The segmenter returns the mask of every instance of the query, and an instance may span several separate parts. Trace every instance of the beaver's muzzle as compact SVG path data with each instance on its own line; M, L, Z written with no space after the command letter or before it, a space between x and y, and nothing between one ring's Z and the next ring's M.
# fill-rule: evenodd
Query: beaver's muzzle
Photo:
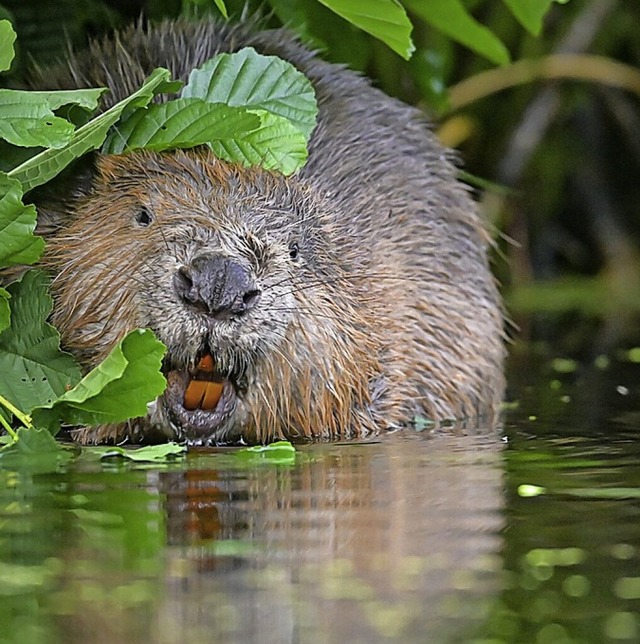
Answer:
M168 385L163 398L163 403L173 428L179 438L195 444L202 444L214 439L234 413L237 403L239 374L230 372L218 363L216 346L208 346L195 362L195 367L189 370L179 369L168 364L166 373ZM261 292L251 267L241 259L229 257L219 253L202 253L176 271L173 280L175 292L185 307L194 313L206 316L212 325L238 323L257 305Z

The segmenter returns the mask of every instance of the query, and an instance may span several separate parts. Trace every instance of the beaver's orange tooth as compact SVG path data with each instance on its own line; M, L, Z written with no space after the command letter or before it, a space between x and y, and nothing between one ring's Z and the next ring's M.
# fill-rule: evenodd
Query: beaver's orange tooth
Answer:
M207 381L197 380L191 380L185 390L183 406L188 410L194 410L201 407L204 399L208 383Z
M198 363L197 368L198 370L206 372L214 372L214 362L213 358L211 354L205 354Z
M223 383L219 382L208 381L204 393L201 406L202 410L213 410L217 405L221 397L223 390Z

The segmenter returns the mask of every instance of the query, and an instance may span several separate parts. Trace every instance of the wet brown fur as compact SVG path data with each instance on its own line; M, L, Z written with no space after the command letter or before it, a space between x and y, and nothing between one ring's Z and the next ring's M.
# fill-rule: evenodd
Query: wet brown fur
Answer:
M440 147L417 111L389 98L349 71L321 61L282 32L248 33L244 29L213 24L166 23L148 30L135 28L93 47L91 55L73 56L57 79L48 74L49 87L111 86L113 103L138 86L151 67L168 66L179 78L216 52L247 46L291 60L311 78L318 94L321 116L311 141L309 162L298 175L286 179L273 173L227 165L203 149L160 154L140 153L101 158L89 184L80 180L74 194L40 199L41 229L48 238L45 263L54 275L55 320L66 346L89 368L102 358L129 329L150 326L167 345L174 362L184 369L193 365L199 345L193 338L205 332L218 340L220 361L242 360L249 384L233 425L207 442L264 442L280 438L354 436L403 425L417 415L438 419L468 417L496 411L503 392L502 310L486 256L488 236L447 152ZM203 249L213 249L250 262L266 294L260 308L242 329L212 329L198 317L182 310L170 288L173 271ZM180 439L159 415L78 433L83 442L146 440L153 434ZM152 211L156 220L148 227L135 226L135 216L142 206ZM301 260L294 266L287 256L290 239L300 240Z

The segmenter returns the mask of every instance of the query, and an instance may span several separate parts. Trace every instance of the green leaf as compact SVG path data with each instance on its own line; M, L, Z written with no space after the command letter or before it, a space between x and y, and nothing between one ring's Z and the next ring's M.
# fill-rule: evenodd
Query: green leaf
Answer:
M104 361L83 378L75 387L51 402L42 405L33 412L34 423L52 426L53 421L59 420L71 425L96 425L122 422L127 419L146 415L148 402L155 400L164 390L167 382L159 370L166 348L150 330L134 330L118 343Z
M236 107L245 107L255 110L264 110L285 118L292 122L309 139L316 122L317 108L314 89L308 78L289 63L277 57L258 54L253 48L248 47L234 54L221 54L209 60L199 68L192 71L181 95L185 98L198 98L210 103L222 103Z
M73 451L60 445L46 429L32 429L20 428L17 433L18 439L0 448L0 467L7 468L25 469L29 471L42 473L56 471L73 457Z
M29 102L40 103L47 106L49 110L56 110L63 106L70 105L76 105L86 110L93 111L97 109L100 103L100 98L108 90L105 88L92 88L88 89L69 90L49 91L34 91L2 90L11 93L17 96L20 102L24 101Z
M409 59L414 50L414 46L411 37L412 26L403 7L395 0L317 0L346 20L368 33L381 40L405 59ZM431 9L431 0L427 3L427 10ZM455 0L443 0L446 4ZM416 2L424 3L424 0L416 0Z
M265 169L278 171L285 175L289 175L295 172L303 166L308 156L306 140L302 132L286 119L267 112L256 112L260 117L262 123L260 128L243 136L215 141L210 144L215 154L220 158L229 162L241 163L247 166L259 165Z
M114 457L118 457L137 462L142 462L165 463L174 461L176 457L183 456L187 451L186 446L180 445L172 442L132 449L114 446L108 447L88 447L83 449L82 457L96 457L103 459Z
M44 242L42 238L33 235L36 223L36 210L33 205L25 206L22 201L22 189L19 181L10 178L4 173L0 173L0 267L34 263L38 260L44 247Z
M15 54L13 46L16 38L16 34L9 20L0 20L0 71L5 71L9 69Z
M0 89L0 137L15 145L25 147L61 147L68 143L74 132L74 126L65 119L55 116L53 111L65 105L76 104L85 109L93 110L97 108L100 96L105 89L50 92L34 92L4 89Z
M510 60L509 52L501 41L488 29L476 21L469 13L460 0L410 0L405 0L405 4L409 10L440 31L486 58L497 64L507 64ZM539 0L514 0L520 2L536 2Z
M63 147L59 149L47 149L9 172L9 176L18 180L22 183L25 192L48 181L64 169L69 163L91 150L99 148L103 144L109 129L122 115L124 111L133 107L138 107L147 105L156 93L167 90L170 77L168 70L160 68L153 71L141 88L125 99L76 130L70 141Z
M7 114L13 111L13 106L4 102L4 96L0 96L0 138L4 139L14 145L24 147L37 147L60 148L67 144L73 135L74 129L73 125L64 119L55 116L49 112L49 117L35 106L26 106L22 114Z
M179 147L184 148L208 143L216 155L223 160L248 166L260 165L266 169L279 171L286 175L293 173L303 165L307 157L307 149L305 135L288 120L265 111L249 111L244 108L232 107L216 103L206 103L198 99L184 98L136 111L109 136L102 151L106 154L114 154L141 148L158 151Z
M267 445L259 445L241 449L234 453L236 457L246 461L257 462L266 462L276 464L291 464L295 463L296 451L293 445L288 441L277 441Z
M503 0L504 3L523 27L536 37L540 34L543 24L543 19L548 12L552 4L556 1L564 3L569 0Z
M214 0L214 3L219 10L225 19L229 18L226 6L224 0Z
M26 272L20 280L9 285L7 289L10 294L11 314L10 326L0 333L0 393L17 407L27 413L36 407L47 404L57 398L81 379L80 371L72 356L59 350L60 336L55 328L46 322L52 308L52 300L47 291L48 279L43 272L34 270Z
M116 154L141 148L149 150L159 151L175 148L186 148L205 144L217 139L242 138L260 126L260 117L245 110L234 108L221 104L210 104L198 99L178 99L161 104L154 104L144 109L137 110L117 126L108 137L101 151L106 154Z
M9 292L4 289L0 287L0 333L6 329L10 327L10 306L9 302L10 296Z

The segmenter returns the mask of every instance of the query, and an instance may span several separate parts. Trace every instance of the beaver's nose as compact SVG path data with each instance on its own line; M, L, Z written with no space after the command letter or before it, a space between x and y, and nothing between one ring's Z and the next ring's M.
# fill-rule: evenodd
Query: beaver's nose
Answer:
M249 267L234 259L225 256L208 254L198 256L188 265L180 267L174 276L174 286L179 297L187 304L204 311L213 317L220 319L241 316L255 306L261 294Z

